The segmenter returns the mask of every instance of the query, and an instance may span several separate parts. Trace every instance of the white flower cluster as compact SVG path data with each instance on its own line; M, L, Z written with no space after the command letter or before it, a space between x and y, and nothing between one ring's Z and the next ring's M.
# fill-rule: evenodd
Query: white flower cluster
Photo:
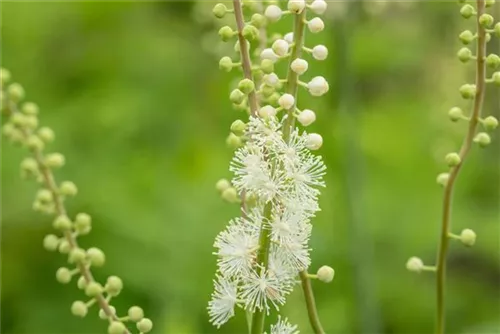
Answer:
M247 125L246 135L251 138L244 147L237 150L229 169L235 174L232 182L238 192L258 198L257 204L247 210L244 216L233 219L224 231L217 236L214 245L218 259L218 274L215 283L215 289L208 307L211 322L216 326L220 326L233 316L235 306L240 306L252 312L259 310L269 312L271 306L278 307L284 304L286 295L291 292L299 271L306 269L310 263L308 242L311 234L310 220L319 209L317 202L320 191L316 188L325 186L323 179L326 168L320 156L313 155L308 148L311 136L296 129L291 133L289 141L283 140L281 126L276 117L262 118L252 117ZM267 269L256 262L259 251L259 239L264 231L270 234L270 245L267 262ZM291 328L290 331L270 331L274 333L294 333L294 327L288 327L282 322L277 324L276 328Z

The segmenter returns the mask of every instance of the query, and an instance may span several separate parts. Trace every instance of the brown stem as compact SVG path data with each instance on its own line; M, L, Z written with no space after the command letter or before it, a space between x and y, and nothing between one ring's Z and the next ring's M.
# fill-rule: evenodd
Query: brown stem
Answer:
M486 31L479 23L479 18L485 11L485 0L477 0L477 27L478 31L477 44L476 79L476 94L467 134L459 153L461 159L461 163L451 169L448 181L444 191L442 219L440 242L437 258L437 275L436 279L437 295L437 311L436 334L445 334L445 294L446 272L446 259L448 250L449 242L448 234L451 228L451 219L452 201L454 185L465 159L471 148L481 113L485 92L485 81L486 71L485 67L486 47Z

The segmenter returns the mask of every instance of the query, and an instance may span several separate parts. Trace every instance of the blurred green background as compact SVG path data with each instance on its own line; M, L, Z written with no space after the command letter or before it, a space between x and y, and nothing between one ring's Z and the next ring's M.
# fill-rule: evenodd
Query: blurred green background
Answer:
M241 74L218 71L218 58L231 53L232 45L218 41L217 31L221 24L211 17L212 2L32 2L2 2L2 63L26 89L28 99L40 104L42 124L52 126L58 138L51 149L65 153L68 165L57 173L58 180L72 180L80 187L77 198L67 202L71 213L87 212L93 215L94 231L80 240L83 247L100 246L107 254L107 266L94 272L100 280L115 273L125 279L125 291L113 302L122 315L132 304L140 304L155 322L155 333L244 333L246 329L243 311L218 331L209 324L206 308L211 292L216 260L212 246L214 237L237 212L239 207L222 203L213 186L220 177L229 178L228 164L232 153L224 144L230 123L245 114L232 110L227 96ZM436 174L445 170L444 154L459 149L467 124L449 122L446 111L453 106L470 107L459 98L458 87L474 77L473 66L461 65L455 57L459 32L474 26L460 17L457 3L445 2L330 2L325 32L307 36L307 45L325 44L331 52L326 62L311 61L307 76L323 75L330 81L330 91L324 98L313 98L301 92L299 106L315 110L319 119L309 130L323 134L324 145L320 152L328 165L327 186L320 200L322 210L315 221L311 246L314 250L311 272L327 263L336 269L336 279L330 284L313 282L321 320L328 333L432 333L435 309L434 274L411 274L404 269L407 258L417 254L428 264L434 264L440 225L442 190L435 183ZM55 270L66 263L63 256L45 252L40 242L51 229L50 219L30 211L37 185L19 180L19 162L27 153L2 141L1 255L2 259L1 332L7 334L41 334L104 333L107 327L94 310L84 320L70 316L70 302L83 296L74 283L63 287L55 281ZM448 302L448 333L500 333L499 160L498 134L493 136L493 144L486 150L474 148L459 179L454 200L453 231L472 227L478 234L477 245L470 250L453 242L449 259ZM298 285L282 311L305 333L311 333L301 291ZM499 116L499 90L489 87L484 113ZM282 33L291 31L292 23L288 18L271 27ZM488 47L499 51L497 38Z

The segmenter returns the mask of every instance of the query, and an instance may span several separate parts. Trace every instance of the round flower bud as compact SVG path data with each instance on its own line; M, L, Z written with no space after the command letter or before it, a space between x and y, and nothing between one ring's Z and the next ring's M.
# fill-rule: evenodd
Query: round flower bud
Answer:
M129 308L128 312L128 316L131 321L136 322L137 322L144 318L144 314L143 309L137 306L133 306Z
M231 187L231 183L226 179L221 179L217 181L216 186L216 190L222 193L225 190Z
M100 309L99 312L99 318L105 320L109 318L108 316L103 309ZM112 314L115 315L116 315L116 308L110 305L109 308Z
M65 181L61 183L60 188L60 193L64 196L74 196L77 194L78 190L76 186L73 182L69 181Z
M306 5L306 4L305 0L289 0L288 3L287 7L289 11L293 13L300 14L304 9Z
M224 57L222 57L219 62L219 69L229 72L231 71L233 67L233 63L231 58L226 56Z
M231 27L227 26L222 26L224 27L220 28L219 33L218 31L220 38L221 36L222 41L226 42L230 40L234 35L233 29Z
M270 96L268 97L267 102L272 105L278 105L278 101L280 97L280 95L277 91Z
M49 234L45 236L43 240L43 246L46 250L50 251L54 251L57 250L59 243L60 240L59 239L56 235L52 234Z
M51 129L47 127L43 127L38 130L38 135L41 140L46 143L48 143L54 141L55 135L52 129Z
M286 110L287 110L291 109L294 105L295 103L295 99L293 95L289 94L284 94L279 98L278 102L281 107Z
M493 116L489 116L485 118L483 122L483 126L484 126L486 130L491 131L495 130L497 128L498 124L498 120Z
M334 277L334 269L328 266L323 266L318 269L317 274L318 279L323 282L328 283L332 281Z
M18 113L13 113L10 119L11 123L18 127L24 127L26 124L26 116L22 114Z
M243 102L245 97L245 95L242 91L238 89L234 89L230 94L230 101L236 104L239 104Z
M66 284L70 282L72 277L71 271L68 268L62 267L56 271L56 278L59 283Z
M259 31L255 26L248 24L243 28L242 33L243 37L248 40L251 41L252 41L258 38L260 33L259 32Z
M499 22L495 24L494 29L494 33L496 37L500 37L500 22Z
M463 47L465 48L461 48L457 53L457 56L460 61L464 63L465 63L471 60L472 58L472 51L466 47Z
M323 31L324 27L324 23L321 18L317 17L316 17L312 19L307 23L309 29L311 33L317 33Z
M307 85L309 91L312 96L321 96L327 93L329 89L329 87L328 83L325 79L325 78L321 76L317 76L312 79Z
M495 85L500 86L500 72L494 72L492 76L492 80Z
M424 268L424 264L422 260L420 258L416 257L412 257L407 261L406 266L407 270L414 272L420 273L423 269Z
M122 322L118 321L113 321L109 324L108 329L108 334L122 334L126 331L126 327Z
M252 25L256 27L257 28L263 28L266 22L266 18L262 15L258 13L254 13L256 14L253 14L250 21Z
M65 156L59 153L50 153L52 154L48 154L45 158L45 164L50 168L58 168L62 167L65 163Z
M475 136L473 140L474 142L479 144L480 147L484 147L488 146L491 142L491 138L490 137L487 133L483 132L480 132Z
M236 149L242 146L242 142L241 138L237 136L233 133L230 133L226 139L226 144L229 148Z
M299 75L301 75L305 73L307 71L308 67L308 62L305 60L300 58L296 58L298 59L293 60L291 64L291 69L296 73Z
M82 262L86 257L86 251L80 248L75 248L71 250L69 254L69 262L72 263L77 263Z
M16 103L23 99L25 94L24 89L21 85L17 83L12 83L14 84L9 85L7 89L7 94L10 100L11 100Z
M278 57L273 50L274 49L268 48L267 48L263 50L260 55L261 60L267 59L272 61L273 63L277 61Z
M33 174L37 172L38 170L38 164L36 160L32 158L25 158L21 163L21 170L25 172Z
M89 282L85 288L85 294L90 297L95 297L102 293L104 290L101 284L97 282L93 281L91 282Z
M494 54L489 54L486 58L486 65L490 67L491 68L497 68L499 65L500 67L500 58L498 55Z
M263 82L267 85L271 87L278 87L280 84L280 80L278 76L275 73L272 73L264 75L263 80Z
M470 5L467 4L461 7L463 8L460 9L460 13L462 16L463 17L467 19L471 17L476 14L476 12L474 8Z
M49 203L53 201L52 193L50 190L46 189L40 189L37 193L36 199L39 201L43 203Z
M239 90L245 94L249 94L250 93L255 89L255 85L253 81L249 79L245 78L246 79L241 80L238 85Z
M448 115L451 121L455 122L459 120L464 117L463 112L460 108L456 107L454 107L449 110Z
M281 17L282 15L282 11L278 6L274 5L271 5L267 7L264 14L267 19L272 22L278 21Z
M443 187L447 185L449 178L449 173L440 173L436 178L436 182Z
M485 7L488 8L494 5L496 1L494 0L486 0L485 3Z
M76 215L74 226L75 224L75 228L81 235L81 232L90 229L91 225L91 216L85 213L80 213Z
M312 134L308 134L306 142L306 147L311 150L317 150L322 146L323 142L322 136L316 133L310 133Z
M328 55L328 49L323 45L318 45L313 48L312 53L313 58L314 58L321 61L326 59Z
M25 118L25 122L24 122L27 129L33 130L37 128L38 126L38 119L36 116L32 116L28 115Z
M491 15L487 14L483 14L479 17L479 21L480 25L481 25L486 28L491 26L494 22L494 18Z
M470 247L474 245L476 240L476 234L473 230L469 229L463 229L460 235L460 241L466 246Z
M293 32L288 32L290 33L285 34L283 38L287 43L292 44L294 41L294 36Z
M60 253L65 254L69 253L71 248L71 247L68 241L64 239L60 241L58 249Z
M27 139L26 144L26 145L29 149L34 150L42 150L44 146L44 144L42 140L37 136L36 135L32 135Z
M92 247L87 250L87 257L89 260L91 265L93 266L100 267L104 265L105 261L105 255L101 249L94 247Z
M476 93L476 86L473 84L465 84L460 87L459 91L461 95L464 99L472 99L475 97Z
M311 3L310 8L314 13L318 15L322 15L326 10L327 9L327 5L326 1L322 0L315 0Z
M77 281L77 287L82 290L86 288L87 284L87 282L84 276L80 276L78 280Z
M239 197L237 192L235 188L231 187L229 187L222 192L221 197L226 201L230 203L238 203L239 201Z
M474 34L469 30L464 30L466 31L461 32L459 36L460 41L464 44L467 45L471 43L475 38Z
M70 229L72 225L71 221L68 217L64 215L59 215L61 216L56 217L54 221L53 222L53 227L58 230L66 230Z
M117 296L121 291L123 288L123 283L121 279L119 277L115 276L109 276L107 280L106 286L106 290L109 294L113 296Z
M82 317L82 318L86 316L88 312L88 308L86 304L82 301L76 301L72 303L71 308L71 313L76 316L78 317Z
M212 11L215 17L216 16L218 18L223 18L227 12L227 8L224 4L220 3L219 3L214 6Z
M285 56L287 53L289 49L289 45L288 42L282 39L277 39L272 45L272 52L273 50L275 54L279 56Z
M445 160L446 164L450 167L453 167L458 165L461 163L461 159L459 154L454 152L453 153L449 153L445 156Z
M270 105L266 105L266 106L261 107L258 112L259 116L262 118L274 117L277 113L276 109Z
M246 128L246 124L243 121L239 120L235 120L231 125L230 129L235 135L240 136L244 134Z
M308 109L304 109L297 117L298 122L304 126L307 126L313 123L316 119L316 115L313 111Z
M151 331L153 327L153 324L151 320L147 318L144 318L138 322L137 325L136 324L138 330L143 333L147 333Z
M274 61L269 59L263 59L260 66L262 71L265 73L269 74L273 72L274 70Z
M22 112L27 115L32 115L34 116L38 114L39 113L39 109L38 105L32 102L27 102L23 104L22 108Z
M3 68L1 68L0 71L0 82L2 86L9 82L11 78L11 74L7 69Z

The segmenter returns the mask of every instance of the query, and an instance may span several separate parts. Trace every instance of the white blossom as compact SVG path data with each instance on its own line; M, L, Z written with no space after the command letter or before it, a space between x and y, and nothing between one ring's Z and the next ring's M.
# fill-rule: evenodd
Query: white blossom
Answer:
M218 327L227 322L230 318L234 316L234 308L237 302L237 282L228 280L222 276L218 275L214 281L214 288L215 290L212 294L212 298L209 302L208 309L211 323Z
M279 316L278 315L278 320L276 324L271 326L270 334L299 334L299 332L297 329L297 325L292 325L289 323L287 318L283 319Z

